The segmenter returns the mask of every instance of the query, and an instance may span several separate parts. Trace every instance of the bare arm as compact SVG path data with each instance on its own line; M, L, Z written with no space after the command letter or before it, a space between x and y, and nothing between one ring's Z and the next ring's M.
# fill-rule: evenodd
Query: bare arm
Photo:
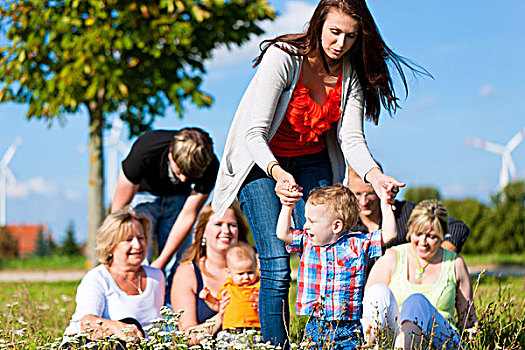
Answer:
M389 285L397 264L397 252L393 249L388 249L385 253L373 266L369 276L365 287L365 291L369 287L375 284L382 284Z
M293 209L293 205L290 206L282 204L277 224L276 233L278 238L285 243L291 244L293 240L290 228L291 222L291 216Z
M89 334L89 338L93 340L101 339L106 336L115 335L120 339L128 342L133 336L137 340L143 337L142 334L136 325L132 325L99 317L91 314L82 317L81 322L81 331Z
M197 313L197 281L193 267L191 263L182 263L177 269L173 279L173 285L177 288L172 288L171 295L172 309L176 312L184 310L179 321L179 329L185 331L190 339L190 345L194 345L199 343L200 339L198 339L197 334L215 334L220 330L222 323L224 307L214 316L206 321L214 324L213 325L206 323L198 324Z
M121 209L130 203L137 192L139 187L139 185L134 184L127 179L122 169L119 174L117 182L114 196L111 209L111 213Z
M152 266L161 269L168 263L174 253L182 244L191 230L196 220L199 213L210 194L204 194L193 191L187 199L172 228L168 237L166 244L158 258L150 265Z
M391 184L385 189L382 187L378 193L380 198L382 218L382 228L381 226L382 234L382 245L384 246L394 240L397 236L397 231L394 213L393 214L392 205L388 201L388 191L394 186Z
M456 306L457 314L459 319L458 328L469 328L473 326L478 322L473 301L473 294L471 281L464 259L457 255L454 262L457 282L456 301Z

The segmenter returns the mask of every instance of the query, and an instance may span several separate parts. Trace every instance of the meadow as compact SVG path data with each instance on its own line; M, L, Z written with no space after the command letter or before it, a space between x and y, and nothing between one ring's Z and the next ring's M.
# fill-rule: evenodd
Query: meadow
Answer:
M74 297L78 281L76 282L39 283L0 283L0 349L52 349L60 343L54 342L56 337L60 337L65 329L74 310ZM480 323L476 333L463 333L463 344L465 349L522 349L525 345L525 332L524 328L525 314L525 277L509 277L503 278L483 277L472 281L475 288L475 302ZM303 317L295 317L293 310L293 301L295 297L295 285L293 285L290 296L292 313L292 319L289 332L291 340L299 349L308 347L302 338L304 326L307 320ZM244 343L242 348L246 349L262 347ZM153 349L152 344L139 346L135 348ZM179 338L177 347L187 348ZM234 344L230 344L221 348L233 348ZM112 346L106 343L106 349Z

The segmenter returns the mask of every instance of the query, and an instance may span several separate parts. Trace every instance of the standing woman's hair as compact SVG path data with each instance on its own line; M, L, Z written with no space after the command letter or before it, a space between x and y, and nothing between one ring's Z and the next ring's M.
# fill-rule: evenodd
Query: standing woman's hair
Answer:
M305 56L315 52L321 57L325 70L329 71L328 66L321 42L322 29L327 16L331 9L338 9L358 21L360 25L360 29L357 39L349 51L351 64L357 73L364 97L365 115L368 120L373 120L377 126L382 104L390 114L395 113L399 106L388 64L391 63L396 69L405 88L406 95L408 92L408 87L403 69L403 65L415 73L431 76L425 69L394 53L383 40L375 22L364 0L321 0L317 6L308 25L306 32L299 34L287 34L268 40L264 40L260 45L261 53L254 61L254 67L258 65L269 47L279 42L289 44L277 46L291 55Z
M199 261L201 258L206 256L206 245L202 243L203 236L208 222L210 218L214 213L210 203L202 209L195 227L194 239L192 245L184 252L183 261ZM235 201L230 208L233 209L237 221L238 233L238 241L246 242L249 229L243 213Z

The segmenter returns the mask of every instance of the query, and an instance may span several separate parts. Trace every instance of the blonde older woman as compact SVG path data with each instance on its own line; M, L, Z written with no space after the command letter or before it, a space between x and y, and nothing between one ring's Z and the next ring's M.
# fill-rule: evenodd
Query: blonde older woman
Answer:
M104 221L98 232L97 239L98 260L102 263L88 272L82 280L77 290L76 299L76 310L64 335L84 333L90 328L89 339L96 339L109 335L115 335L120 339L128 341L130 337L142 338L144 334L143 328L149 325L151 320L159 317L164 298L164 275L159 269L141 265L146 256L151 224L148 217L137 215L132 208L128 207L110 214Z
M412 349L420 348L423 339L434 344L437 348L457 348L460 341L456 327L465 328L474 325L477 321L473 303L472 286L468 271L464 261L460 256L453 252L442 248L441 244L448 231L447 209L437 200L424 200L415 207L408 222L407 244L400 245L387 250L384 256L379 259L372 269L365 290L363 305L363 329L372 329L370 343L375 342L376 330L388 328L395 337L395 348ZM454 314L455 307L459 320L457 326Z

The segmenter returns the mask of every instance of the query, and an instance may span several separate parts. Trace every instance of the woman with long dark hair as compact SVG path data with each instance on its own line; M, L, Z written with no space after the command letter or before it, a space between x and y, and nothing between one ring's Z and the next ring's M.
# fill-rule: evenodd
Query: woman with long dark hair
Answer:
M294 217L296 227L301 227L304 221L304 203L310 190L316 187L344 181L347 161L366 182L370 182L379 193L383 186L391 200L395 197L398 187L404 184L381 172L372 158L365 142L363 130L363 116L377 124L382 105L390 113L395 112L398 104L388 63L398 72L406 91L407 87L402 65L418 73L404 59L390 50L382 39L364 0L321 0L316 9L305 33L284 35L262 42L262 52L254 62L258 68L241 101L230 129L217 181L212 205L217 215L222 215L237 196L253 233L261 264L261 286L259 304L263 340L285 345L287 340L285 325L288 319L288 293L290 278L289 257L282 242L274 234L281 201L296 202ZM285 190L286 183L302 187L302 192L296 193Z

